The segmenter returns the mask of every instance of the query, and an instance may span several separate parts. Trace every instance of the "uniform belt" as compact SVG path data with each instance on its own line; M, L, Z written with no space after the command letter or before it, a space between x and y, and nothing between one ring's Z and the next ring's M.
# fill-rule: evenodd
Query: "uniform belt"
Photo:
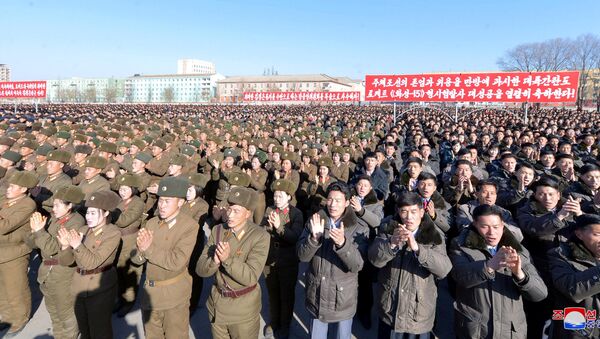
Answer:
M122 236L124 236L134 234L138 232L139 228L135 227L133 228L124 228L120 229L121 235Z
M87 270L82 269L78 267L76 270L80 275L88 275L101 273L106 271L112 268L114 266L110 265L105 266L101 267L95 269Z
M60 264L58 263L60 262L56 259L47 259L43 261L43 264L46 266L52 266Z
M188 271L184 270L178 275L172 278L165 280L160 281L152 280L146 280L145 285L149 286L150 287L162 287L167 286L173 284L183 278L187 272Z
M254 285L238 290L226 290L216 286L218 291L223 297L236 298L237 298L249 293L255 289L257 285L255 283Z

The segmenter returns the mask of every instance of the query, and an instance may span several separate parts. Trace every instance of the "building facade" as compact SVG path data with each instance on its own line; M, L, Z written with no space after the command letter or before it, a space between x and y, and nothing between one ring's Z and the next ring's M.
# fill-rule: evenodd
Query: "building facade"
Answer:
M0 64L0 81L10 81L11 77L10 68L5 64Z
M47 80L47 90L46 101L51 102L123 102L124 92L124 79L110 78L67 78L69 79Z
M124 88L124 102L147 103L176 102L181 103L204 102L211 102L216 94L217 81L224 78L222 75L216 74L207 75L185 74L172 74L168 75L137 75L125 79Z
M177 62L177 74L190 74L211 75L216 73L215 64L211 62L195 59L179 59Z
M243 101L243 93L246 92L361 92L361 100L364 100L364 85L362 80L355 80L345 77L334 77L323 74L318 74L314 75L279 75L257 76L240 76L228 77L217 82L217 91L218 101L223 103L232 102L239 102Z

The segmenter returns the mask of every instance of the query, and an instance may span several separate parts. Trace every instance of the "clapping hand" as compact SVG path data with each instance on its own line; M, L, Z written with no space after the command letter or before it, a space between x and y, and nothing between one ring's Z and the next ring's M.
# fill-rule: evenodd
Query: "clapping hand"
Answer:
M419 248L416 240L414 237L413 232L407 229L404 225L400 224L398 228L399 230L398 237L399 235L399 241L402 242L406 242L413 252L418 252Z
M69 231L67 230L63 227L61 227L58 231L57 238L63 250L67 249L69 247L70 235Z
M353 196L350 201L350 205L353 210L358 213L362 211L363 207L358 196Z
M136 244L139 250L142 252L146 251L150 246L152 242L153 238L153 232L145 228L142 228L138 233L136 241Z
M268 217L268 222L270 226L271 227L277 230L281 226L279 214L272 210Z
M47 220L47 217L43 216L38 212L34 212L30 218L30 224L31 230L32 232L36 232L42 230L46 224Z
M344 224L342 221L339 228L335 227L336 228L331 228L329 232L330 237L333 241L335 245L339 248L343 246L345 242Z
M215 260L216 263L218 259L218 263L225 262L223 261L227 260L230 254L230 246L228 242L218 242L217 246L215 253L216 258L217 256L217 260Z
M81 244L83 239L83 234L73 229L69 231L69 246L70 246L74 249L78 248Z
M312 217L310 221L311 233L313 239L318 241L320 239L323 234L324 230L325 220L321 219L320 215L316 212Z

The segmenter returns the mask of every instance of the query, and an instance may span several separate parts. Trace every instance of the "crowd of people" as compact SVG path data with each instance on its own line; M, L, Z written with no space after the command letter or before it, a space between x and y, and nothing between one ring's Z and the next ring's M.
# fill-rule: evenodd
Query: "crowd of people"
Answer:
M339 338L351 338L354 318L366 328L377 327L378 338L543 338L599 338L599 324L588 318L583 329L566 330L553 311L575 306L600 312L600 113L561 109L531 109L526 122L519 109L465 109L455 118L454 109L419 107L394 120L391 106L322 105L124 105L45 104L38 107L0 105L0 325L8 338L18 336L31 317L31 288L27 276L33 252L43 258L36 278L52 322L52 336L59 338L112 338L111 315L126 316L139 298L146 338L188 338L189 316L197 309L205 277L214 277L206 305L213 338L289 338L295 303L302 303L310 316L310 338L325 338L333 330ZM261 293L268 293L267 327L260 329ZM298 277L304 280L306 300L293 300ZM452 317L454 331L440 327L440 317ZM299 272L300 262L306 262L306 272ZM377 323L371 324L371 313L377 313ZM266 289L261 291L260 279L264 278Z

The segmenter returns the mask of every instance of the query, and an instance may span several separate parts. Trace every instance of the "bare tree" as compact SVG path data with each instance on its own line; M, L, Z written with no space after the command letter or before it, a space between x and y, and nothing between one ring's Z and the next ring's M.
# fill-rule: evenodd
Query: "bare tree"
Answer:
M169 103L173 102L174 98L174 91L173 87L169 87L164 89L162 95L164 103L165 102Z
M597 59L599 58L600 50L600 37L590 34L586 34L578 37L574 43L572 56L569 68L580 71L580 76L577 105L578 109L582 108L589 72L590 69L597 65Z
M95 87L94 86L90 86L85 90L84 97L84 101L86 102L93 103L97 101L97 92Z
M517 46L512 49L508 50L503 57L499 58L497 62L498 66L504 71L518 71L529 72L534 70L534 66L535 52L537 49L537 44L533 43L523 44Z
M108 103L112 103L116 102L117 94L117 88L113 85L108 85L105 90L105 101Z

